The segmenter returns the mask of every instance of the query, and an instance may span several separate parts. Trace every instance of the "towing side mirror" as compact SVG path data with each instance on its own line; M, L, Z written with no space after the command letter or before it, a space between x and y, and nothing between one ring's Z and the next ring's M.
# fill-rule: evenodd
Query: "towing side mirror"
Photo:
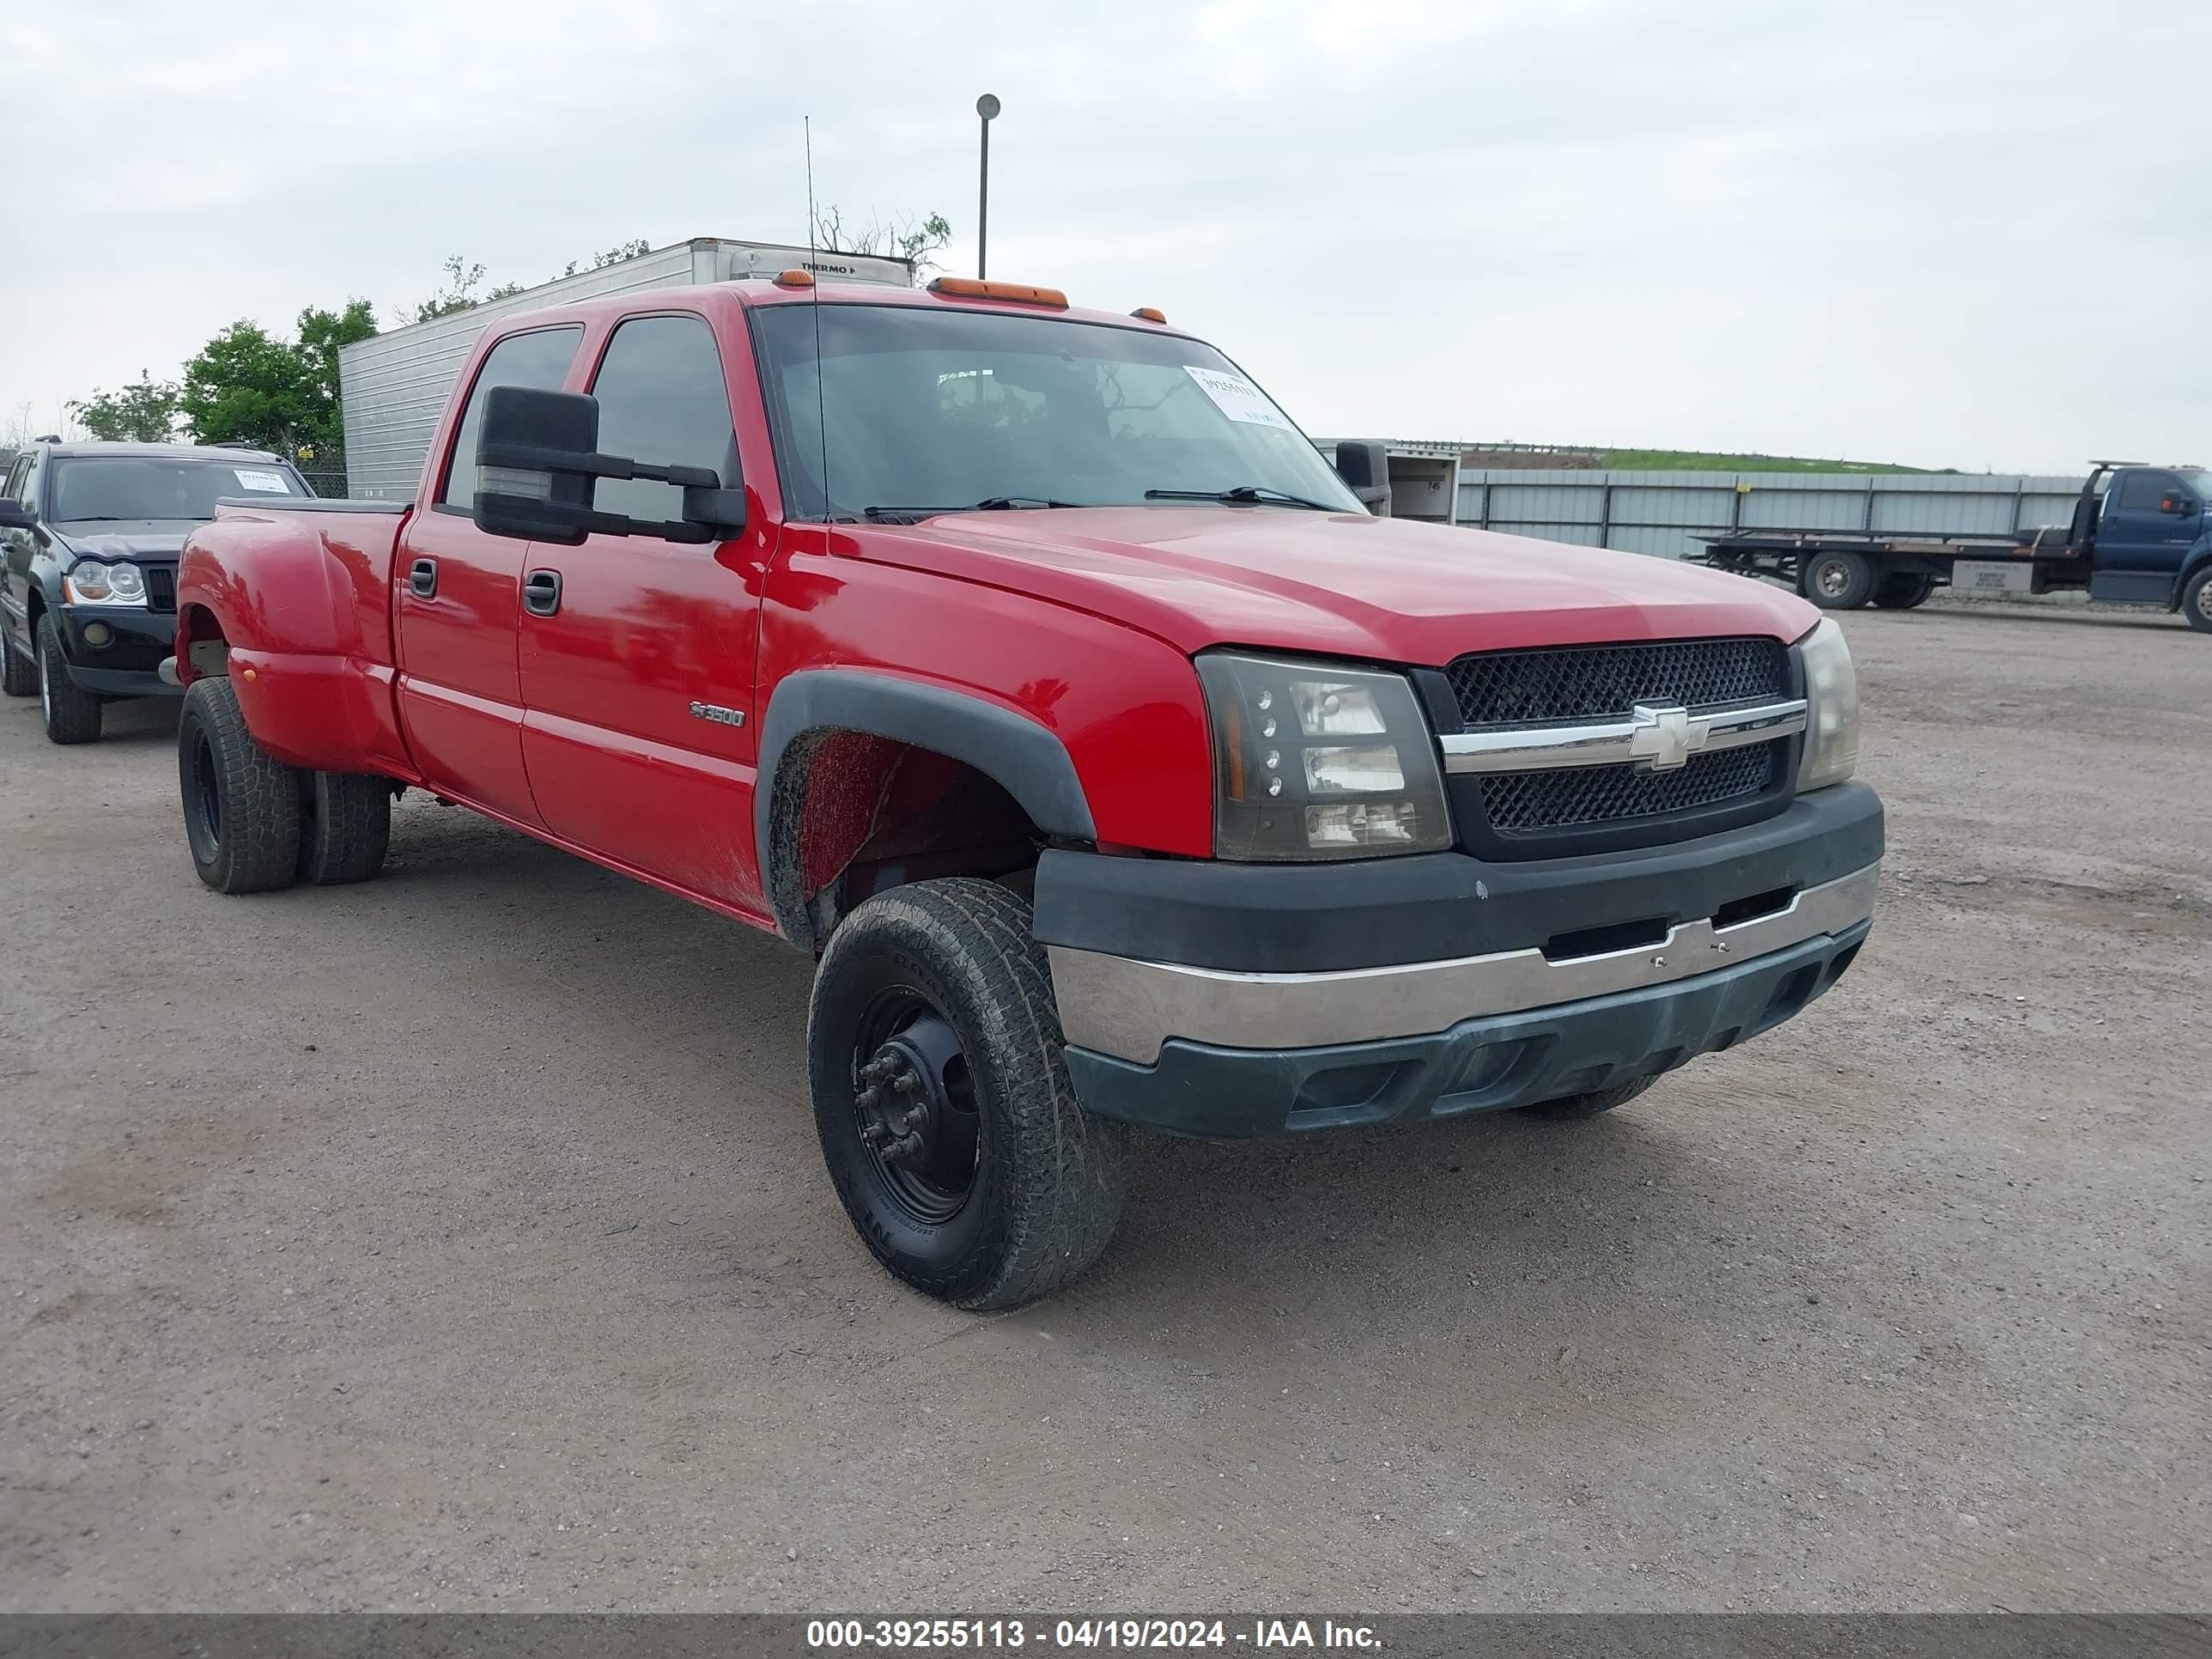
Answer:
M1340 478L1376 516L1389 516L1391 495L1387 446L1380 441L1365 441L1340 442L1336 447L1335 467Z
M498 386L487 391L477 454L479 487L471 517L486 533L567 545L579 544L590 534L651 536L674 542L703 544L727 539L743 532L745 519L743 489L726 488L714 469L658 465L598 453L599 406L592 396L522 386ZM644 520L593 509L596 481L604 478L665 481L683 489L683 518L671 521Z
M2189 497L2168 495L2161 498L2160 507L2161 514L2178 516L2190 516L2196 509L2195 504Z
M14 499L0 498L0 529L33 530L37 525L36 516L28 507Z

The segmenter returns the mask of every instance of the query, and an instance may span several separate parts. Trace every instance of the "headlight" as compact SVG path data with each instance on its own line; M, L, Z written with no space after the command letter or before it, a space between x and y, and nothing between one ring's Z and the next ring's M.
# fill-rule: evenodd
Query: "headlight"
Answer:
M94 560L83 560L74 565L64 578L64 594L72 603L142 605L147 602L143 572L133 563L108 564Z
M1250 861L1340 859L1448 848L1453 838L1432 735L1411 685L1402 675L1212 652L1195 659L1212 719L1216 778L1215 854L1219 859Z
M1795 647L1803 666L1805 692L1808 703L1808 725L1796 787L1800 793L1838 783L1850 777L1855 769L1858 733L1858 696L1854 664L1842 631L1833 619L1825 619Z

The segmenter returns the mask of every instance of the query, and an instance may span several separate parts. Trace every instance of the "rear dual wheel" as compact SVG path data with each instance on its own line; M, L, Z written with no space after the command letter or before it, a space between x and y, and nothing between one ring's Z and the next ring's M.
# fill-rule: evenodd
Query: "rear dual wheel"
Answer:
M1875 589L1873 603L1878 609L1914 609L1925 602L1935 588L1935 579L1929 575L1900 573L1884 576Z
M196 871L204 884L227 895L282 889L298 879L325 885L367 879L380 869L389 841L390 785L379 777L302 771L277 761L259 746L246 726L234 687L226 677L197 680L185 694L179 729L179 781L188 844Z

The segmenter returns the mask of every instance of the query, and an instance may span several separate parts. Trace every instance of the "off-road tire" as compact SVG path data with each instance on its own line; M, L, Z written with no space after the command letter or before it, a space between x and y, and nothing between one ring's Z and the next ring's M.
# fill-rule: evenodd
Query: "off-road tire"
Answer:
M1818 553L1807 559L1802 568L1801 593L1823 610L1850 610L1864 605L1875 592L1876 579L1873 566L1867 556L1850 550Z
M3 621L0 621L0 692L9 696L21 698L35 695L39 688L37 664L31 656L18 653Z
M1872 603L1881 609L1911 609L1923 604L1933 592L1936 586L1934 577L1923 574L1899 574L1884 577L1876 586Z
M296 770L274 759L260 748L247 727L229 679L211 676L194 682L185 696L179 728L179 769L188 848L201 881L219 892L235 895L283 888L296 880L301 857L301 787Z
M300 773L301 818L297 871L298 878L313 884L340 884L365 881L378 874L385 860L389 842L392 798L390 783L380 776L319 772Z
M2208 566L2192 577L2184 588L2179 608L2183 615L2193 628L2200 631L2212 632L2212 566Z
M1595 1117L1627 1103L1646 1091L1658 1079L1655 1073L1603 1089L1530 1104L1517 1109L1528 1116L1552 1121L1574 1121Z
M97 741L102 730L102 699L76 685L71 678L55 621L49 616L41 617L37 634L38 658L38 682L45 732L51 741L63 745Z
M870 899L851 913L832 935L815 979L809 1018L810 1070L817 1127L832 1182L866 1246L891 1273L926 1293L972 1310L1010 1308L1053 1291L1081 1273L1105 1249L1121 1214L1131 1158L1129 1128L1083 1109L1070 1084L1046 958L1033 938L1030 906L1005 888L980 879L954 878L903 886ZM958 1038L975 1120L972 1182L958 1212L936 1225L916 1221L897 1195L885 1164L863 1139L860 1048L883 1001L917 994Z

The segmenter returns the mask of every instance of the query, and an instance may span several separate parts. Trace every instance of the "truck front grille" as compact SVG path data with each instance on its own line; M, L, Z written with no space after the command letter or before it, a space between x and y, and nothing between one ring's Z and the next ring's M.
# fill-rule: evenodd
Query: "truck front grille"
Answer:
M149 611L159 613L170 613L175 611L175 571L173 567L163 565L150 565L143 567Z
M1613 833L1628 844L1656 842L1699 831L1683 819L1736 805L1757 815L1763 802L1779 811L1788 796L1796 739L1787 738L1691 757L1680 768L1662 771L1632 765L1580 766L1547 771L1475 773L1454 779L1454 805L1469 850L1501 857L1539 857L1585 850L1593 834ZM1626 720L1638 704L1680 705L1693 712L1773 702L1791 696L1792 675L1787 647L1773 638L1753 637L1612 644L1475 653L1454 659L1444 671L1464 726L1473 732Z
M1624 715L1638 702L1677 702L1691 709L1752 702L1782 695L1788 684L1787 648L1772 638L1738 638L1560 647L1470 654L1455 659L1446 670L1462 720L1468 727L1600 720Z
M1480 779L1483 808L1492 829L1508 836L1697 810L1758 793L1770 786L1786 740L1692 757L1678 770L1664 773L1644 771L1631 766L1587 767L1543 772L1491 775Z

